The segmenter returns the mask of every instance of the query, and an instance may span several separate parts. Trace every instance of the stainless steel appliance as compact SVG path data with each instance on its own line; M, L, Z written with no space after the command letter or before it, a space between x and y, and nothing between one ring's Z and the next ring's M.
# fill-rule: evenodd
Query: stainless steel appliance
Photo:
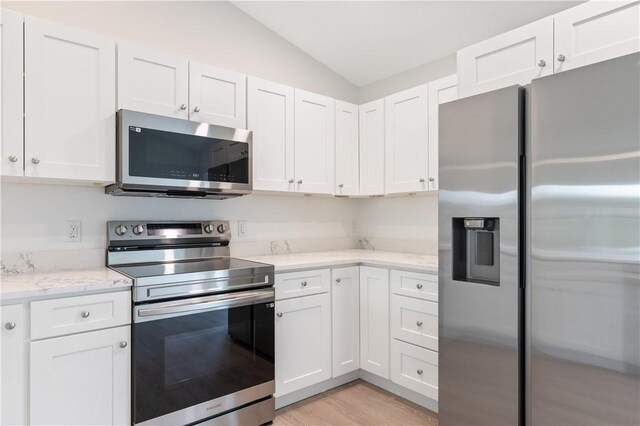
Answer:
M230 257L229 246L230 238L229 223L224 221L174 222L127 221L108 223L107 266L133 279L132 374L132 423L138 425L234 424L257 425L272 421L275 415L274 390L274 266Z
M252 131L231 128L120 109L117 113L117 160L116 183L107 187L106 192L112 195L221 199L249 194L252 189Z
M587 424L636 425L640 423L640 53L538 79L526 87L511 87L441 105L440 116L439 268L440 283L439 422L443 425Z

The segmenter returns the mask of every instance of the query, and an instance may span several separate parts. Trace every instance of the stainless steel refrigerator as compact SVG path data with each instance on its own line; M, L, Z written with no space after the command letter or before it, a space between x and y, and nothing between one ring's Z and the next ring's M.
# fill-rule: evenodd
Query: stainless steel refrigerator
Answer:
M640 415L640 53L537 79L526 87L515 86L440 105L439 278L440 294L439 367L439 421L441 425L639 425Z

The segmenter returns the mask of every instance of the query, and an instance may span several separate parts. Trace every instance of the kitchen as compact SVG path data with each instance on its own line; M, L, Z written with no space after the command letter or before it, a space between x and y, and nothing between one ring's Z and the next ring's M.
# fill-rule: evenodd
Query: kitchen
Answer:
M2 80L1 207L2 424L542 424L639 424L640 321L638 119L639 2L2 2ZM343 392L349 403L334 418L330 409ZM547 140L566 141L567 151L544 148Z

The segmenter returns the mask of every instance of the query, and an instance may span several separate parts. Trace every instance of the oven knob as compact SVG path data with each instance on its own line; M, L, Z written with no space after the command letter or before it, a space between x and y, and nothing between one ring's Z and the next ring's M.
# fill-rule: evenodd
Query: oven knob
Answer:
M134 234L139 235L143 233L144 231L144 226L140 225L135 225L137 226L134 226L132 230L133 230Z
M213 225L209 224L208 224L204 226L204 231L209 234L213 232L214 228Z
M226 227L224 224L221 224L217 226L217 229L218 233L222 233L221 234L225 232L227 228Z
M124 235L127 231L128 230L126 226L124 225L120 225L115 228L115 230L116 234L120 236Z

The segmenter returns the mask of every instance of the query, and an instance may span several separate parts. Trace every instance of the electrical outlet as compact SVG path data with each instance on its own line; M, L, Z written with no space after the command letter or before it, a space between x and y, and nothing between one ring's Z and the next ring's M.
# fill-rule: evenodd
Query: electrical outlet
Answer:
M248 225L247 221L241 220L243 221L238 221L238 237L241 238L246 238L248 235Z
M66 232L65 236L67 242L80 242L82 237L82 221L66 221Z
M356 218L352 218L351 221L351 232L354 236L355 235L358 233L358 222Z

